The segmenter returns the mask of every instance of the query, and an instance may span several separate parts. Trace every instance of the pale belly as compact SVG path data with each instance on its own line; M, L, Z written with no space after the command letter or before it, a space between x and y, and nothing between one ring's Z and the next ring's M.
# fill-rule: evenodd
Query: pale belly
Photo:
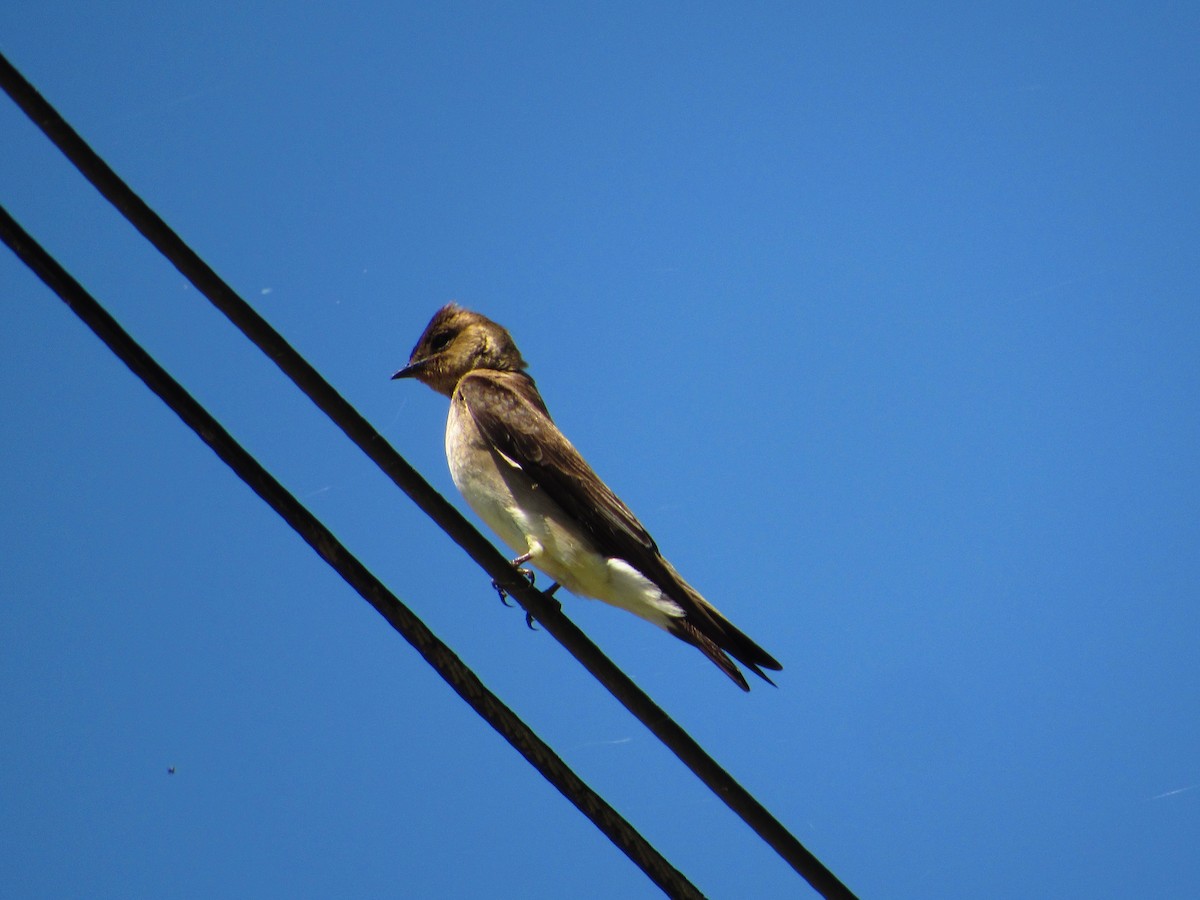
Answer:
M624 560L599 554L590 540L557 504L536 487L525 472L488 448L467 412L455 415L461 404L452 402L446 437L447 458L454 483L474 511L517 555L531 554L530 562L553 580L577 595L593 598L627 610L661 626L684 612L654 584Z

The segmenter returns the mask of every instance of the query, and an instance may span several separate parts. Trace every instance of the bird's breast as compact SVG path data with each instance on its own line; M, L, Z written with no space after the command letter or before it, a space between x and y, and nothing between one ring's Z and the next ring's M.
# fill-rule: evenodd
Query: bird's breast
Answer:
M596 598L626 609L662 626L669 618L683 614L677 604L665 597L656 585L623 560L603 556L581 526L547 495L520 466L497 451L478 428L463 398L454 395L446 429L446 455L454 483L472 509L518 556L530 552L533 565L574 594Z
M526 542L518 521L518 502L511 485L498 468L496 456L479 430L461 398L456 396L452 401L446 431L446 455L452 478L457 488L474 511L511 547L521 553L527 552Z
M570 590L596 597L597 580L605 578L605 558L599 554L581 528L535 482L518 464L496 451L475 423L464 401L456 396L452 403L446 431L446 454L454 483L473 510L510 547L519 554L532 553L535 566Z

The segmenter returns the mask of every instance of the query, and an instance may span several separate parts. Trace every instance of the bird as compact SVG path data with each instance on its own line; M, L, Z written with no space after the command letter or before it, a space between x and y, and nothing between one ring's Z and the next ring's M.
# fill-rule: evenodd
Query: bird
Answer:
M775 684L762 670L781 671L782 665L728 620L676 572L637 517L598 476L555 424L509 331L485 316L451 302L437 311L421 335L406 364L391 379L414 379L451 399L444 444L452 480L471 508L518 555L512 562L518 568L528 562L555 581L548 594L562 586L578 596L597 599L635 614L698 649L745 692L750 687L734 659L771 685Z

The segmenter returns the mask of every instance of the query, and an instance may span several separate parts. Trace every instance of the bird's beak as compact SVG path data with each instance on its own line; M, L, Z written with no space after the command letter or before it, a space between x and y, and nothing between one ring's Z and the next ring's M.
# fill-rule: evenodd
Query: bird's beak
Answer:
M392 380L407 378L419 377L430 362L430 358L423 359L411 362L403 368L394 373L391 377Z

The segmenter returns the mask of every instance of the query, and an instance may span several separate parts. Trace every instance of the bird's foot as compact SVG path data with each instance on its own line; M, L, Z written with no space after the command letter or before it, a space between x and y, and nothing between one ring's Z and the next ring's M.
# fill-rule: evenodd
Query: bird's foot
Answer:
M498 581L492 580L492 586L499 596L501 603L507 607L512 607L516 605L509 602L507 591L501 587Z
M510 561L510 564L516 568L517 572L528 580L531 586L535 585L536 577L534 571L528 568L523 568L522 564L529 561L532 557L532 554L526 553ZM491 585L497 592L503 605L510 607L514 605L507 601L508 593L497 581L493 580Z

